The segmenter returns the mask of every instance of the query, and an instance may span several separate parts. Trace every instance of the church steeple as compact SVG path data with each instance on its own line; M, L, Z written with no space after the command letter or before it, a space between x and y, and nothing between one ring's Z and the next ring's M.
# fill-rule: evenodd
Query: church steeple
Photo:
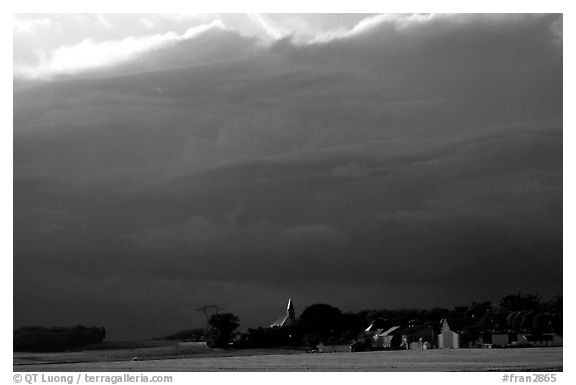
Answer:
M296 321L294 306L293 305L292 300L290 297L288 302L287 309L287 313L288 319L289 319L294 322L295 321Z
M292 301L291 297L288 301L288 302L286 310L286 314L278 318L275 322L270 325L270 327L282 327L287 326L297 321L296 320L296 319L294 307Z

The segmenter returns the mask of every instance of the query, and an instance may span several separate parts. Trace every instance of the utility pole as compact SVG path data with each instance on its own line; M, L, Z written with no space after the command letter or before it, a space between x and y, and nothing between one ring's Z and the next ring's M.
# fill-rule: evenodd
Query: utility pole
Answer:
M217 305L206 305L196 309L196 311L201 312L203 312L206 318L206 327L208 327L208 322L210 317L209 315L209 311L210 311L214 312L211 314L218 314L219 311L225 310L225 309Z

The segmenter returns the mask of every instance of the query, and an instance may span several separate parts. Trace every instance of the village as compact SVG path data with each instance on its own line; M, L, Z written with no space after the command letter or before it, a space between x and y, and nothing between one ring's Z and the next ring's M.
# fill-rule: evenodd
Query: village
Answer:
M502 302L509 300L526 303L523 305L519 303L512 306L532 308L507 312L494 312L486 303L483 315L472 314L468 317L454 315L435 320L420 320L414 319L401 321L381 318L376 318L354 338L349 341L342 337L338 342L333 337L321 338L315 346L310 347L309 352L327 353L334 352L353 352L375 350L416 350L478 348L486 349L497 348L546 347L563 347L561 314L537 311L534 296L506 296ZM278 334L282 334L283 329L297 333L297 322L293 302L289 299L285 314L269 326ZM348 330L348 340L350 335Z
M365 331L367 345L374 349L391 349L398 348L416 350L436 349L481 348L498 348L519 347L562 346L563 338L560 334L552 332L544 333L535 333L523 329L519 331L510 330L494 331L483 335L474 340L462 338L462 327L453 329L448 319L442 319L439 327L433 324L410 324L403 326L397 325L387 329L377 328L377 322L370 325ZM320 346L319 351L330 351L332 346ZM359 343L350 346L352 352Z

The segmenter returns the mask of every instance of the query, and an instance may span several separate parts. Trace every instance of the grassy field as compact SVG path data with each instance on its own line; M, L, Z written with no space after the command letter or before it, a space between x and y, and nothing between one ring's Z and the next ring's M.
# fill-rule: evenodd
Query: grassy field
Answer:
M296 351L260 350L245 350L225 352L204 351L188 352L189 356L166 359L149 354L142 357L143 361L133 361L128 358L123 360L98 360L97 355L90 361L90 352L67 353L68 354L82 354L75 363L67 356L67 361L58 362L59 355L66 353L35 354L36 361L24 359L24 353L14 356L14 371L208 371L562 371L562 348L525 348L523 349L478 349L399 351L378 351L374 352L309 354ZM136 352L130 348L126 354L131 355Z

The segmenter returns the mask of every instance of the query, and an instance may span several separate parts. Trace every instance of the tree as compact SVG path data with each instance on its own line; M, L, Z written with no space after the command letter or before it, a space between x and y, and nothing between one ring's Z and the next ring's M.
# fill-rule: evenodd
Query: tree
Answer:
M543 310L552 314L557 313L555 314L559 314L563 313L563 297L559 295L555 295L551 300L543 302Z
M472 303L466 313L466 316L469 318L476 319L480 319L485 315L489 313L493 310L491 302L486 301L484 302L472 302Z
M344 331L344 318L340 309L326 304L315 304L304 309L299 319L299 325L303 334L311 334L326 338L330 336L334 336Z
M106 332L103 327L87 327L78 325L73 327L53 327L49 328L41 327L25 327L17 329L13 332L13 347L14 351L62 351L80 348L85 346L102 342L105 338Z
M524 318L526 311L515 311L517 312L510 313L510 320L509 327L513 330L517 331L521 329L522 329L523 318Z
M224 348L229 347L237 333L237 329L239 325L239 318L231 313L223 313L221 314L213 314L208 321L207 340L208 346L215 348Z
M321 341L321 337L318 335L311 333L310 333L303 336L303 342L306 347L311 348L316 348L317 346Z
M552 325L553 317L548 313L539 313L534 316L532 323L532 327L535 332L541 333L552 332Z
M529 294L519 294L515 295L508 295L504 297L500 300L499 306L501 311L507 312L511 312L525 310L539 310L540 306L540 300L537 296Z

